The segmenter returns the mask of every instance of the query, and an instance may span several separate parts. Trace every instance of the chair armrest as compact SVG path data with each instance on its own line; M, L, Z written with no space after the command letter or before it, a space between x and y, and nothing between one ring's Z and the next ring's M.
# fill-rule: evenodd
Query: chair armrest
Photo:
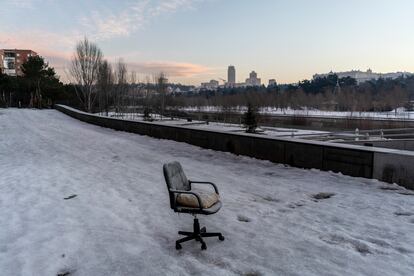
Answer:
M195 183L193 184L205 184L210 185L214 188L215 192L215 193L219 194L218 188L217 187L214 183L210 182L198 181L190 181L192 180L189 181L190 185L190 189L191 187L192 189L191 184Z
M199 209L202 210L203 210L202 203L201 205L201 200L198 194L194 192L182 190L178 190L170 189L169 191L173 193L180 194L190 194L196 197L197 201L198 201Z

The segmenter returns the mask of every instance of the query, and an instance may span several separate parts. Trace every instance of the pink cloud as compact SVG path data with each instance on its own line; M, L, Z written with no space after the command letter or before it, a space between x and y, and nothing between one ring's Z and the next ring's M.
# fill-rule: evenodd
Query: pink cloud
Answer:
M135 71L141 74L155 74L160 72L164 72L168 77L192 77L198 75L211 73L211 68L201 65L189 63L181 62L157 61L153 62L148 62L138 63L134 62L128 63L128 67L131 71Z
M0 32L0 47L5 48L27 48L29 44L33 50L49 49L52 50L52 49L67 50L73 48L75 43L79 39L83 36L72 33L67 35L62 35L57 33L42 31L30 30L32 31L21 31L12 33L8 33Z

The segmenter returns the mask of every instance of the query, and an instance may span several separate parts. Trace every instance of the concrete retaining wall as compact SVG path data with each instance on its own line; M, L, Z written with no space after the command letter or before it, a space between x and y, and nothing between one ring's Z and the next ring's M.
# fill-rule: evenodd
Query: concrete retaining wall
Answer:
M56 109L70 116L85 122L122 131L130 132L162 139L168 139L183 142L205 148L258 158L301 168L313 168L328 171L340 172L346 175L369 178L375 178L381 180L397 183L414 190L414 177L411 172L414 172L414 153L410 152L368 147L295 139L275 138L252 134L221 132L178 126L172 126L151 122L140 122L103 117L87 113L62 105L55 105ZM397 156L400 163L394 165Z
M403 150L414 151L414 139L397 139L395 140L382 140L374 141L376 140L368 141L350 141L344 142L342 143L357 145L361 145L378 147L392 149Z

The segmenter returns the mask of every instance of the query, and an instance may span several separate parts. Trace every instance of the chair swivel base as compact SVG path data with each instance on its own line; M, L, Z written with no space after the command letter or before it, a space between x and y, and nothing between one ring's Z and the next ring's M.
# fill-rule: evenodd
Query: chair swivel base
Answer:
M179 235L183 235L187 237L185 237L176 241L176 249L179 250L182 248L181 243L186 242L191 240L195 240L201 243L201 248L202 250L206 250L207 248L206 244L203 239L203 237L218 237L220 241L224 241L224 236L220 233L208 233L206 232L206 228L204 227L200 229L200 227L199 222L197 218L194 218L194 221L193 232L189 232L181 231L178 232Z

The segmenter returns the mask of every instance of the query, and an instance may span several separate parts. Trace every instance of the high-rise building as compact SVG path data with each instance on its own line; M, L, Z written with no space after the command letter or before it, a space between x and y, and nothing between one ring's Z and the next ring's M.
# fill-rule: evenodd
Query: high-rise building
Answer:
M33 56L37 56L37 53L31 50L9 49L0 49L0 72L11 76L19 76L23 75L23 73L21 69L21 65L27 61L29 57Z
M257 73L254 71L253 70L250 74L248 79L246 79L246 85L251 86L260 86L261 84L261 79L259 78L257 78Z
M227 84L233 86L236 84L236 71L234 66L230 65L228 68L228 79Z

